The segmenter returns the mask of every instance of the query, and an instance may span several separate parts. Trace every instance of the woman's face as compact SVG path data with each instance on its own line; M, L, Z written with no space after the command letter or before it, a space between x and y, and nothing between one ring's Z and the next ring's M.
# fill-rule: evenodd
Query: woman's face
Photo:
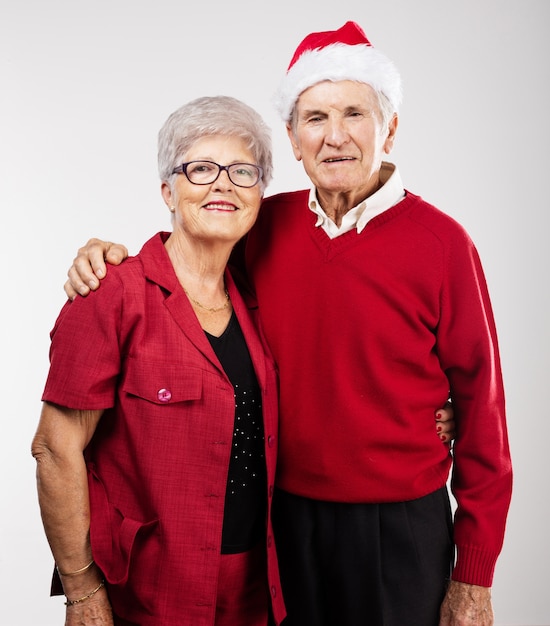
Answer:
M202 240L207 243L226 242L232 245L248 232L256 220L262 198L262 193L259 183L249 188L239 187L230 181L227 171L222 170L216 180L212 183L202 185L192 184L184 174L178 174L171 190L167 183L162 184L162 194L167 205L174 208L174 234L179 233L191 238ZM183 161L210 161L223 165L229 165L235 163L255 163L254 157L242 138L229 136L213 135L198 140L187 153Z

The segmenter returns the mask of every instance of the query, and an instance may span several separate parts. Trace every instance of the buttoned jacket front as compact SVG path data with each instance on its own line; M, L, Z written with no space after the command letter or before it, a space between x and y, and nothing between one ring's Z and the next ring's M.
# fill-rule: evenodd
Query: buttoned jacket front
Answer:
M161 232L144 245L139 255L110 270L99 291L65 305L52 332L51 367L42 399L75 409L106 409L85 455L88 464L91 513L90 535L94 559L104 573L113 607L120 617L144 626L207 626L214 622L226 482L232 441L235 405L234 390L210 345L175 274L163 244L168 234ZM277 447L277 380L275 367L257 328L257 312L253 298L241 295L230 272L226 272L226 285L250 353L262 395L267 473L268 518L266 525L269 585L277 623L285 616L270 520Z

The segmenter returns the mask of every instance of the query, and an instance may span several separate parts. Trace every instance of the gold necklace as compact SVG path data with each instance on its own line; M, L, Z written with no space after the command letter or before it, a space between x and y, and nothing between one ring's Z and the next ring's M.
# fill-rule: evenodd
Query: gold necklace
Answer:
M204 305L198 301L191 297L187 290L184 288L186 294L192 303L204 310L214 313L222 311L228 308L230 304L230 300L229 295L227 289L224 289L225 293L226 301L223 306L219 307L209 307Z

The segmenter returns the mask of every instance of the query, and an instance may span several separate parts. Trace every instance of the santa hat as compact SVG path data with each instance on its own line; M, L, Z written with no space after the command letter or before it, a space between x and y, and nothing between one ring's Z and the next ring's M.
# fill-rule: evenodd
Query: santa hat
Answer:
M349 21L338 30L308 34L296 50L285 75L274 97L274 104L284 121L288 122L297 99L304 90L322 81L336 81L351 80L365 83L386 96L396 112L402 99L401 78L394 64L383 54L372 46L360 26L354 22Z

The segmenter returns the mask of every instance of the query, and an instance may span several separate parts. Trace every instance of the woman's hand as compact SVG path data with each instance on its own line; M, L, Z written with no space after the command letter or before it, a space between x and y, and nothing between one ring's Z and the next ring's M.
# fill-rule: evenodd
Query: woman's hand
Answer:
M71 606L67 606L66 615L65 626L113 626L114 622L113 619L111 606L104 586L96 593L92 597Z
M78 295L85 296L92 290L98 289L101 280L107 273L106 262L115 265L120 264L128 255L128 249L123 245L92 238L85 245L79 249L71 267L68 271L68 279L64 285L64 289L68 297L72 300Z
M436 431L442 442L447 443L456 438L456 424L455 424L453 408L451 403L447 402L443 408L437 410L435 414L436 424Z

